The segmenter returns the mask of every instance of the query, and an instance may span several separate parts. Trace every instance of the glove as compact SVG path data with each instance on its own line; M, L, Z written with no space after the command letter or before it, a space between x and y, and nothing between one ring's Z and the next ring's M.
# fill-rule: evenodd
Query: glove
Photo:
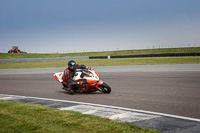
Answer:
M89 70L91 70L91 67L85 67Z

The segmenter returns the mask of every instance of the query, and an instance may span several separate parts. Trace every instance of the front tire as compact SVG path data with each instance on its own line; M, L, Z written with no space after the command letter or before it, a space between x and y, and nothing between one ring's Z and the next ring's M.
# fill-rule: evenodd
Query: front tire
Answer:
M109 85L104 82L103 83L100 87L102 92L105 93L110 93L111 91L111 87Z

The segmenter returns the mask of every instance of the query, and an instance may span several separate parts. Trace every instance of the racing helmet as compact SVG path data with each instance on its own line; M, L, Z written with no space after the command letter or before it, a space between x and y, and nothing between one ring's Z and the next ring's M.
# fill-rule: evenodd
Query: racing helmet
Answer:
M76 70L76 65L77 65L75 61L74 60L70 60L68 63L68 69L72 71Z

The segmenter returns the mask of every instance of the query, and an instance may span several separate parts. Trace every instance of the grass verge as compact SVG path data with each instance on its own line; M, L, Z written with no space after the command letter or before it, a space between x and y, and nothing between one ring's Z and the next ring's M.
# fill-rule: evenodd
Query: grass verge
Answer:
M196 63L200 63L200 57L198 56L193 56L195 57L188 56L190 57L157 57L139 58L126 58L120 59L122 58L114 59L99 59L81 60L77 60L75 61L79 64L84 64L88 66L109 66L128 65L150 65L161 64L187 64ZM47 61L43 62L34 62L16 63L10 63L0 64L0 69L6 69L25 68L41 68L60 67L67 67L67 61Z
M0 132L18 133L25 132L46 132L50 133L59 132L75 132L88 133L92 132L92 133L96 132L123 133L129 133L127 132L136 133L158 133L159 131L139 127L131 124L127 122L118 122L110 120L106 118L102 118L90 115L84 115L78 112L68 111L61 111L57 109L52 108L39 105L27 104L15 102L7 101L0 100L0 124L1 130Z
M45 58L62 57L68 57L85 56L110 56L127 55L133 55L150 54L156 54L173 53L200 53L200 47L190 47L186 48L169 48L155 49L151 49L133 50L127 50L115 51L97 52L91 52L73 53L68 53L58 54L60 53L54 54L39 54L23 53L19 54L17 53L11 54L13 53L0 53L0 59L11 59L28 58Z

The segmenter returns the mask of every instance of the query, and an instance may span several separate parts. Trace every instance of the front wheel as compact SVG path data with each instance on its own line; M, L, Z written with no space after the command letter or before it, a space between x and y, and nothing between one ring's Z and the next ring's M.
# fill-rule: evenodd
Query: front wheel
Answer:
M100 87L100 91L102 91L104 93L110 93L111 91L111 87L107 84L104 82Z

